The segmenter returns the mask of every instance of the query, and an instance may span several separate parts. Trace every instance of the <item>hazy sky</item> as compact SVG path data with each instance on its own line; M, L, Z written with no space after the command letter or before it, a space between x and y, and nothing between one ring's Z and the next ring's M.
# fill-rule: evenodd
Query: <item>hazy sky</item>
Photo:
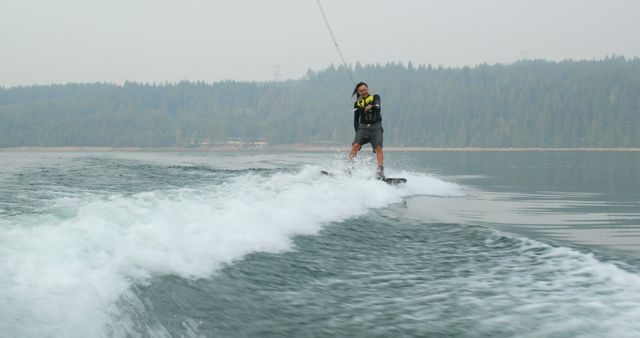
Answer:
M318 70L341 62L323 20L315 0L237 0L233 1L203 0L41 0L0 0L0 86L77 82L121 82L125 81L156 82L188 80L218 81L226 79L245 80L272 80L277 66L280 79L302 77L309 68ZM424 1L412 0L321 0L323 7L347 62L382 63L393 61L455 66L512 62L521 58L542 58L552 60L601 58L613 54L629 57L640 56L640 0L471 0Z

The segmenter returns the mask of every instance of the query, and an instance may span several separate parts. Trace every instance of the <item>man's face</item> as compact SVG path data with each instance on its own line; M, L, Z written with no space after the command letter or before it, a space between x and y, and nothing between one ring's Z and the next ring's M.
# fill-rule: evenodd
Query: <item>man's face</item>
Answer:
M358 95L363 98L368 96L368 87L365 85L360 85L362 86L358 87Z

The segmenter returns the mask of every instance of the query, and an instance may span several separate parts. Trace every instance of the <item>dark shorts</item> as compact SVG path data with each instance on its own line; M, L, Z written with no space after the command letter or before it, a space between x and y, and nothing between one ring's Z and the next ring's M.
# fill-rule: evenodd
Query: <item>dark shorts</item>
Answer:
M365 125L361 124L358 129L356 133L355 141L354 142L358 144L363 145L370 142L374 151L378 146L383 147L383 129L381 123L378 123L370 125Z

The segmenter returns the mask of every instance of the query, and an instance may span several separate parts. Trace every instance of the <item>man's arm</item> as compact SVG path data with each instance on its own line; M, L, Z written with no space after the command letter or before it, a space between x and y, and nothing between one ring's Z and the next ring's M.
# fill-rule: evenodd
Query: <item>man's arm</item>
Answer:
M362 108L358 108L356 104L354 102L354 128L356 133L359 125L359 120L361 109Z
M376 94L375 96L374 94L374 100L372 104L371 105L371 111L376 112L374 113L380 112L381 108L381 101L380 96Z

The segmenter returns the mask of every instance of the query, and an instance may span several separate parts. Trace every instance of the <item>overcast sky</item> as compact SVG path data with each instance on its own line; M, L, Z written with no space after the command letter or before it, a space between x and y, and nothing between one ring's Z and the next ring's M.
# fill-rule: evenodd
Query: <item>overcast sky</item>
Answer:
M77 82L157 82L186 80L211 82L228 79L241 80L273 80L279 67L279 79L301 78L309 68L318 70L341 62L315 0L207 0L58 0L54 1L0 0L0 86ZM347 62L376 63L396 62L456 66L513 62L521 58L542 58L550 60L602 58L612 54L634 57L640 56L640 0L471 0L424 1L412 0L321 0L323 7Z

